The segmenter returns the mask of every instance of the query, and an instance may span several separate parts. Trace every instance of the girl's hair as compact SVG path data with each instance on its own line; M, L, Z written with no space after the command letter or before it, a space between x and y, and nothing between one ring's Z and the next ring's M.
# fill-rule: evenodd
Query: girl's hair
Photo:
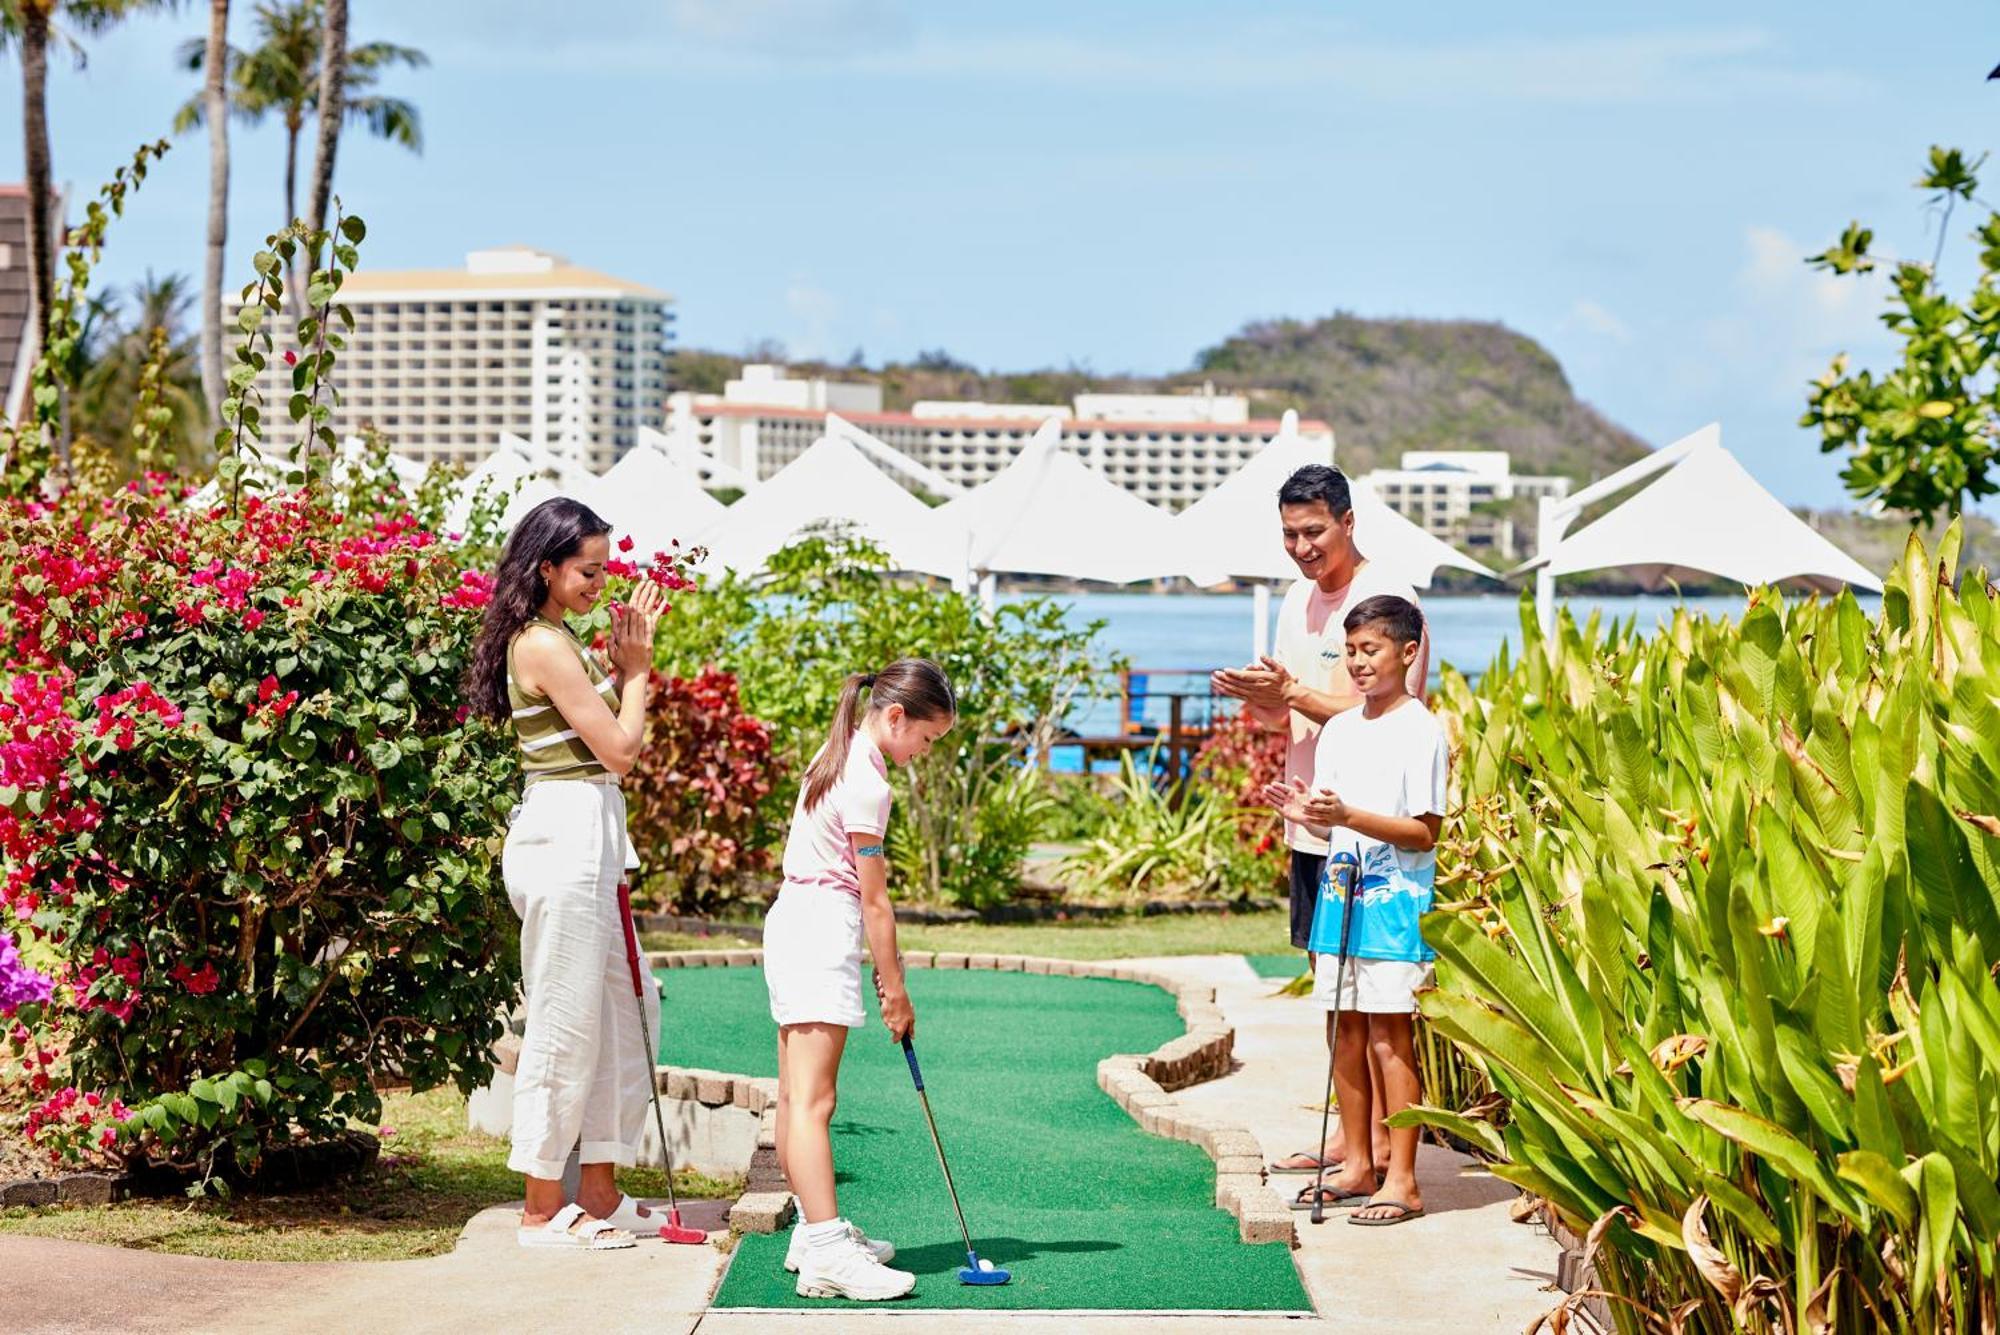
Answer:
M859 725L858 708L861 692L869 691L868 713L900 704L908 716L921 722L956 716L955 694L942 668L930 660L907 658L894 661L874 674L850 674L845 680L826 744L807 771L804 784L804 809L810 811L819 804L845 770L852 736Z
M612 526L582 502L559 495L535 505L513 530L504 546L465 683L471 711L497 723L511 717L507 685L507 651L515 635L535 616L550 594L539 568L544 561L557 565L576 554L587 538L609 533Z

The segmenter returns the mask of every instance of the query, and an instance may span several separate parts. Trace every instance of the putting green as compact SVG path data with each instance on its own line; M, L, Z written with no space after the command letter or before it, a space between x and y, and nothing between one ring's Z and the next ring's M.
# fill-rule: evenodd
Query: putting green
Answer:
M1243 957L1260 978L1291 980L1306 971L1306 955L1302 952L1295 951L1289 954L1273 955L1247 955Z
M842 1213L898 1246L896 1265L919 1275L915 1293L896 1306L963 1309L1311 1310L1285 1246L1239 1244L1233 1217L1212 1205L1214 1167L1198 1147L1150 1136L1095 1085L1095 1063L1106 1054L1147 1052L1184 1031L1171 999L1158 988L1132 983L987 971L913 970L908 976L919 1019L917 1046L933 1108L979 1254L1015 1275L1004 1288L962 1287L954 1276L966 1257L903 1055L876 1022L852 1034L843 1064L834 1142ZM760 969L730 968L662 972L667 1004L661 1059L678 1064L767 1076L775 1074L775 1037ZM800 1299L782 1265L788 1234L743 1236L714 1304L719 1308L838 1307L843 1303Z

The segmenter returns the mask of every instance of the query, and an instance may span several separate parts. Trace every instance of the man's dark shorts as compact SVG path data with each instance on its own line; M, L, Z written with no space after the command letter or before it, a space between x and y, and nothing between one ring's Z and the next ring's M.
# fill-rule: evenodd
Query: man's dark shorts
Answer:
M1308 949L1322 874L1327 859L1325 855L1292 850L1289 854L1289 875L1291 942L1295 948Z

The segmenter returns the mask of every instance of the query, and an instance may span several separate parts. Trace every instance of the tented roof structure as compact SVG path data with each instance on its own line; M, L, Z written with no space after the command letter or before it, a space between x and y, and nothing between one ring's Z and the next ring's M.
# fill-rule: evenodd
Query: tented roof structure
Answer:
M1797 579L1829 593L1847 585L1875 592L1882 588L1879 579L1793 513L1763 488L1721 444L1720 426L1711 424L1663 452L1681 451L1683 457L1635 495L1523 566L1554 576L1610 568L1630 569L1644 582L1656 585L1693 574L1711 575L1752 586ZM1569 500L1579 506L1608 494L1598 488L1619 481L1617 475Z
M1175 517L1176 545L1188 555L1188 562L1205 566L1219 578L1296 579L1299 571L1285 550L1279 531L1276 496L1283 482L1302 465L1331 463L1327 453L1296 435L1296 413L1287 412L1279 434L1236 472ZM1428 588L1438 567L1456 568L1492 578L1494 573L1390 508L1362 480L1350 479L1355 516L1355 543L1364 556L1416 588Z
M694 541L710 549L710 566L754 573L774 554L815 524L837 522L884 547L895 569L952 577L963 573L963 541L954 545L936 525L933 512L869 460L854 443L840 436L822 436L791 462L724 511Z
M990 480L930 512L940 544L958 543L960 574L1032 574L1114 583L1196 573L1185 558L1171 516L1115 484L1073 454L1057 447L1061 422L1052 418L1038 430L1014 460Z
M684 547L693 545L695 535L715 526L727 508L704 490L695 474L676 462L642 435L641 440L609 469L583 486L579 496L613 526L615 537L630 536L634 542L634 558L647 560L656 552L670 550L675 539Z
M581 497L592 485L593 475L578 464L511 433L502 432L497 447L455 488L455 497L447 513L447 523L453 530L462 530L469 519L473 501L482 486L502 493L520 484L502 515L502 527L508 531L537 504L559 494Z

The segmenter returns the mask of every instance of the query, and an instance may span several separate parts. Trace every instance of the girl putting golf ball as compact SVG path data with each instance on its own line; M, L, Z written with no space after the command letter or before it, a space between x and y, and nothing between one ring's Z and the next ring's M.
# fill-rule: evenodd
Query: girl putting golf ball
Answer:
M893 1041L905 1042L915 1030L915 1016L905 987L887 881L884 849L892 800L886 766L914 762L948 733L957 719L954 693L942 669L925 659L900 659L874 673L847 677L826 743L806 770L783 858L784 884L765 922L764 967L773 1019L778 1026L777 1156L800 1208L784 1265L799 1274L796 1290L803 1297L884 1300L906 1296L915 1285L915 1274L889 1268L893 1245L869 1238L838 1210L830 1133L839 1067L850 1030L865 1025L861 972L864 952L873 958L883 1021Z

